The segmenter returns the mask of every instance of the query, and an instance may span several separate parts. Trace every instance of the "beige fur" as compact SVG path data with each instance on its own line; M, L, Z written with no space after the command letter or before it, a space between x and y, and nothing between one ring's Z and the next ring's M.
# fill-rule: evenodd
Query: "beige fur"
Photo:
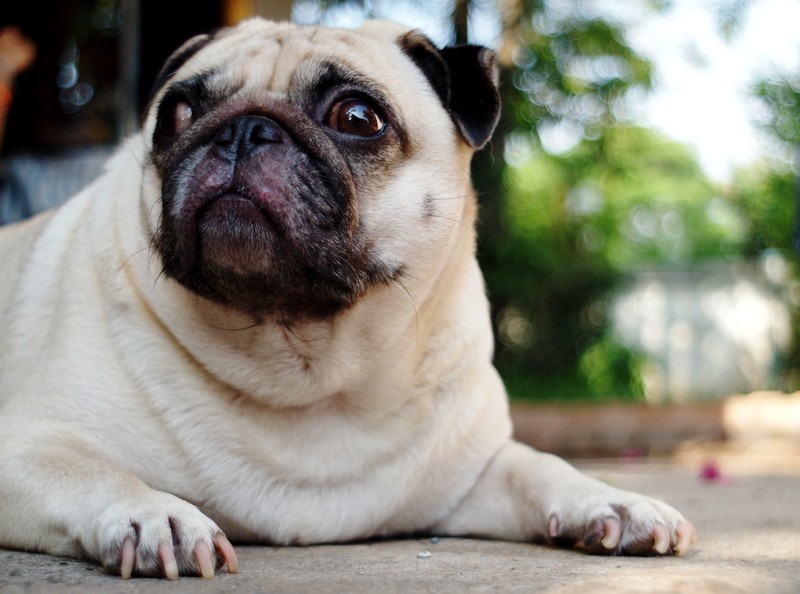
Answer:
M240 81L243 86L230 101L281 100L296 68L314 69L317 59L335 59L373 79L401 111L413 150L360 197L358 216L376 260L403 262L406 272L398 282L372 287L354 306L330 319L255 323L250 315L197 296L163 274L152 241L161 219L160 180L149 158L155 106L140 134L124 144L108 165L106 175L58 210L1 232L0 243L0 546L91 558L122 574L213 574L209 554L236 571L235 555L220 530L233 541L283 544L328 542L415 531L533 541L574 541L590 549L639 553L686 552L694 530L677 512L664 504L587 479L562 461L513 442L504 388L492 364L492 336L482 278L474 256L476 206L468 175L472 154L422 73L394 42L405 30L383 23L369 23L357 32L306 30L254 20L220 36L179 69L176 80L215 66L221 82ZM436 196L435 214L422 223L418 214L426 194Z

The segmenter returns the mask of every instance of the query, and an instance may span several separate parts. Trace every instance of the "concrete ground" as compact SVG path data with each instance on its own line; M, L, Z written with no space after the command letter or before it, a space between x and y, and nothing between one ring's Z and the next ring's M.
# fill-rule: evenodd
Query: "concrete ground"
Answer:
M105 574L101 568L79 561L0 550L0 594L94 592L107 593L240 592L244 594L308 592L382 593L407 592L463 593L468 592L512 592L600 594L686 593L697 594L727 593L788 594L800 593L800 473L774 470L767 474L752 474L748 465L737 465L733 458L721 458L723 466L705 466L705 478L698 478L699 469L694 461L668 465L643 461L578 464L590 474L612 484L662 498L682 511L695 524L701 539L685 558L658 558L589 557L579 553L525 544L459 539L416 539L301 548L239 547L240 573L233 575L222 573L212 580L185 578L173 583L151 579L124 580Z

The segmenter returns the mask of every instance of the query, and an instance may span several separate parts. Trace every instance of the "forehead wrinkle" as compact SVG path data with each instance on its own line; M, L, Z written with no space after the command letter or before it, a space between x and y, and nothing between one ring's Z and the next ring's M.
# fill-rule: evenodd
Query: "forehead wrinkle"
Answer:
M257 36L261 39L253 39L253 35L247 39L249 46L240 59L238 74L241 78L243 88L255 88L260 89L271 88L272 80L276 72L278 63L278 57L281 53L284 42L283 37L273 36Z
M299 67L290 73L289 89L297 89L313 83L319 75L320 69L333 64L345 77L345 81L350 80L359 82L361 86L378 90L386 94L386 87L370 73L378 69L371 63L374 57L370 50L371 40L363 37L354 30L342 30L317 27L307 32L307 39L301 39L303 46L298 46L295 61Z
M194 71L211 69L223 62L239 68L228 69L226 74L240 77L236 86L253 90L287 92L290 88L297 65L315 61L336 60L354 73L361 73L362 78L370 69L369 63L373 57L369 46L375 41L368 37L360 35L354 30L345 31L321 27L299 27L287 24L273 25L268 27L250 26L239 32L234 30L227 34L221 34L210 47L200 51L195 57Z
M343 52L336 51L328 40L319 40L319 36L325 36L327 30L321 27L305 28L297 27L287 37L282 39L281 47L275 59L275 67L268 85L269 90L278 90L282 92L288 92L292 87L297 75L297 65L302 66L320 59L324 56L336 55ZM288 64L288 68L280 68L284 64Z

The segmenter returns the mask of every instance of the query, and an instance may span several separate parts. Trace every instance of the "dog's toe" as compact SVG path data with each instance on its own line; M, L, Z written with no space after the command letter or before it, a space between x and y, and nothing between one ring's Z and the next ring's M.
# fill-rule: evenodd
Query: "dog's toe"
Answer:
M105 544L101 557L104 567L126 579L136 575L140 576L159 577L175 580L181 575L192 575L212 578L216 570L227 564L230 573L238 571L238 562L235 551L227 538L216 525L194 506L170 495L156 492L153 501L121 504L102 515L100 531Z
M622 502L600 498L595 501L585 501L573 508L563 508L550 514L548 525L550 541L557 545L577 548L592 554L616 554L641 556L656 555L684 555L696 540L695 528L672 508L661 502L631 493L623 493L620 498Z

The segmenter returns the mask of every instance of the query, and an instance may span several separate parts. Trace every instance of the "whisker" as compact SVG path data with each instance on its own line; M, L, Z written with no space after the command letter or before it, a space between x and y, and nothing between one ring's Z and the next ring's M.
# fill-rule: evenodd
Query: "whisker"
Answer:
M134 144L131 140L135 134L139 132L138 130L131 135L127 129L123 132L123 138L120 142L120 145L124 144L127 150L131 153L135 160L141 167L143 169L149 165L152 161L149 157L152 148L146 141L144 144L144 154L136 150L135 149ZM125 126L127 128L127 122Z
M144 252L148 252L150 249L150 247L144 247L135 251L124 260L115 273L120 273L133 259Z
M459 195L455 196L443 197L438 197L432 196L428 198L431 202L456 201L462 201L471 197L468 195Z
M452 217L449 217L445 215L436 214L432 214L431 217L449 221L455 223L459 225L466 230L472 233L476 233L475 229L472 226L468 225L461 221Z
M403 276L407 277L417 282L423 286L427 289L430 289L431 287L430 285L426 283L421 279L420 278L410 274L404 270L403 272Z
M415 314L415 338L418 343L419 339L419 310L416 302L412 294L399 277L393 280L401 287L408 297L414 308Z
M206 323L207 326L215 330L226 332L237 332L244 331L259 327L262 323L258 321L254 321L253 323L247 326L231 328L221 327L210 323Z
M306 343L311 343L320 341L331 340L333 339L333 336L323 336L315 338L303 338L299 336L294 332L289 323L280 324L284 330L290 334L296 339L301 342Z

